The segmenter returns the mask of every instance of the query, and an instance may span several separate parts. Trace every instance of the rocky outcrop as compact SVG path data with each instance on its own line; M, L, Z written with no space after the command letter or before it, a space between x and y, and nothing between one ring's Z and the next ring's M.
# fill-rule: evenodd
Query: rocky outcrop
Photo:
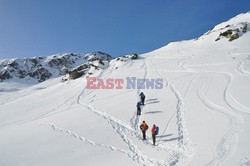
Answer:
M229 40L227 41L232 41L239 38L241 36L248 31L248 24L245 22L241 23L237 24L239 25L228 25L221 29L219 30L223 30L215 40L216 41L220 40L222 38L226 38Z
M115 60L120 61L126 62L128 60L135 60L139 58L138 54L134 53L133 54L125 55L120 57Z
M20 79L31 80L35 80L38 82L42 82L51 78L65 75L69 74L71 79L75 79L80 77L85 74L93 67L96 69L100 67L97 66L104 66L105 62L109 62L113 58L109 55L105 53L101 52L93 52L95 53L85 54L86 55L80 54L72 54L74 53L66 54L59 54L46 57L37 57L21 59L17 59L1 60L0 63L0 82L6 80L14 78ZM101 64L99 65L93 65L95 64Z
M0 74L0 82L3 80L7 79L11 79L12 77L10 73L6 70L2 70Z
M50 78L52 75L46 68L39 67L38 69L33 72L28 73L29 76L37 80L39 81L37 82L42 82Z
M69 78L72 79L76 79L82 76L87 73L88 68L89 70L89 65L85 64L81 65L80 66L76 68L71 71L69 71Z
M232 34L229 39L229 41L232 41L239 38L239 34L237 33L233 34Z
M131 54L130 56L130 60L131 59L133 60L138 59L138 54Z
M99 69L104 69L108 67L107 63L103 63L108 61L103 61L99 59L100 60L92 61L88 62L73 69L74 70L69 71L68 76L65 77L61 80L64 81L65 81L69 79L76 79L84 75L87 75L88 76L92 74L96 71L101 70Z

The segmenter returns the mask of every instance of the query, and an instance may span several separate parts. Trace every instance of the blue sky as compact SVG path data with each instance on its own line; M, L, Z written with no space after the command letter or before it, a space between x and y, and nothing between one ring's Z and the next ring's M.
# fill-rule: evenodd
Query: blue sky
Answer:
M58 53L88 53L96 51L103 51L115 57L132 53L143 53L151 51L160 47L172 41L190 39L198 37L215 26L216 24L229 19L240 13L250 11L250 0L0 0L0 59L9 58L40 56L46 56Z

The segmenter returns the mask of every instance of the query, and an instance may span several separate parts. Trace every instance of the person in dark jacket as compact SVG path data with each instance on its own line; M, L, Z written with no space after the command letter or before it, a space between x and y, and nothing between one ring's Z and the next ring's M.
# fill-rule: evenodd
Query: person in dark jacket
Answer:
M137 108L137 115L141 115L141 104L142 106L141 102L138 102L136 106Z
M154 124L151 130L153 142L153 145L155 145L156 139L156 132L155 134L156 130L156 125Z
M143 136L143 140L146 140L146 131L148 128L148 126L146 122L144 120L140 126L140 128L142 132Z
M143 106L145 101L145 96L143 92L140 93L140 99Z

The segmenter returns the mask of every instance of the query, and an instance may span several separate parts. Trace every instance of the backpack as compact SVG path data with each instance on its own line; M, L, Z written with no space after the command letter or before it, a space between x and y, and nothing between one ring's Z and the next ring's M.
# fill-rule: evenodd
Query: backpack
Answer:
M159 127L157 125L154 133L156 135L158 135L159 129Z
M137 106L137 109L140 109L141 107L141 103L139 101L136 106Z

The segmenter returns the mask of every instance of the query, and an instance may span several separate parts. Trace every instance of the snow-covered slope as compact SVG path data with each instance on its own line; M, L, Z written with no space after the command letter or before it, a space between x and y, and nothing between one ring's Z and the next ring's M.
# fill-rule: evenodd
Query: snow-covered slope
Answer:
M91 75L104 80L110 79L124 79L123 89L116 89L116 83L114 89L87 89L86 75L78 79L61 82L62 77L50 79L41 83L12 92L6 91L0 92L0 165L6 166L23 165L75 165L171 165L250 165L250 105L249 101L250 95L250 45L250 13L245 13L237 16L226 22L220 24L197 39L193 40L171 43L166 46L156 50L139 56L139 59L132 60L126 57L111 60L107 69L97 71ZM233 31L247 24L247 30L239 33L239 38L230 41L225 37L220 35L231 27ZM136 104L138 100L138 95L142 90L146 96L146 105L142 108L142 116L136 116ZM150 88L140 89L149 81L154 79L163 80L163 88L154 89ZM149 79L144 82L138 82L139 89L127 88L127 80L134 77L138 79ZM150 129L154 123L161 128L156 139L156 146L152 146L152 141ZM150 127L147 133L147 140L143 141L139 127L144 119ZM15 83L1 82L0 86L6 89ZM221 40L215 41L219 35Z

